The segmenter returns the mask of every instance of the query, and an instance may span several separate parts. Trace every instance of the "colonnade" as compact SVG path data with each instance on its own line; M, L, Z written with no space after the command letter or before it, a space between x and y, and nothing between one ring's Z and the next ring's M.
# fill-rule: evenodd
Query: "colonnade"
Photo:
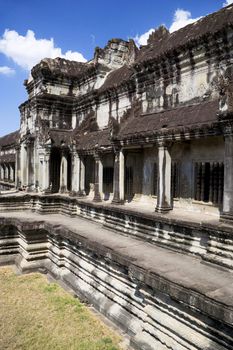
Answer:
M168 145L164 144L159 145L158 150L158 167L159 171L158 176L158 189L156 211L161 212L165 212L172 209L171 188L171 158ZM125 155L125 149L121 148L116 148L114 151L114 160L113 183L113 195L112 204L123 204L125 200ZM81 195L85 195L85 176L86 170L85 157L73 151L72 158L72 184L71 189L73 194ZM99 202L102 200L103 186L103 156L99 151L92 154L94 161L94 193L93 202Z
M0 163L0 180L3 182L14 183L15 179L15 163L13 162L7 162L3 163Z
M233 219L233 133L229 133L224 135L225 145L225 154L223 162L218 163L218 167L219 172L217 176L219 180L217 189L216 184L212 184L215 175L211 175L209 181L210 181L209 188L211 191L212 186L215 191L210 192L209 200L219 207L221 217L224 218ZM158 175L157 201L155 209L157 212L164 213L169 212L173 207L172 188L172 161L170 149L171 144L166 142L160 142L158 145ZM120 204L124 203L125 197L125 148L114 148L114 167L113 190L113 198L112 203L116 204ZM80 156L76 153L74 157L77 159L75 161L78 166L74 166L76 170L73 173L72 190L79 195L85 193L84 179L85 177L85 164L82 156ZM95 173L94 196L93 201L97 202L101 201L101 195L103 187L103 167L101 154L96 152L94 155ZM218 190L218 201L213 202L212 193L214 193ZM211 170L216 164L210 163ZM221 196L223 200L219 200Z
M87 166L84 153L76 151L76 149L62 148L58 149L57 164L52 168L53 149L50 147L44 148L41 152L38 152L39 159L36 162L34 148L31 143L29 145L16 149L16 163L4 163L0 164L0 177L1 181L16 182L16 188L22 182L26 188L37 189L48 193L52 192L69 193L80 196L85 195L86 185L86 174L91 171ZM225 156L218 166L220 172L218 175L214 174L210 176L209 193L210 203L211 201L220 208L222 217L233 217L233 132L229 132L224 135L225 143ZM172 187L172 162L170 149L171 144L161 140L157 145L157 194L156 192L157 201L155 209L157 212L164 213L169 211L173 208ZM113 191L112 203L117 204L122 204L125 200L126 159L127 149L122 147L115 147L113 151L114 153L114 159L112 171L113 175ZM92 156L94 167L94 190L93 201L98 202L102 201L103 187L104 184L103 175L104 170L103 161L104 154L96 150L88 154ZM196 180L198 190L198 184L204 184L203 179L199 180L200 174L200 170ZM201 201L206 197L202 195L198 196L197 190L197 198L193 197L195 201ZM218 192L218 201L214 203L212 198L217 190ZM207 163L207 168L214 169L215 163ZM221 188L218 190L215 183L217 178ZM53 187L53 183L57 179L57 185ZM199 169L200 165L198 162L195 169Z

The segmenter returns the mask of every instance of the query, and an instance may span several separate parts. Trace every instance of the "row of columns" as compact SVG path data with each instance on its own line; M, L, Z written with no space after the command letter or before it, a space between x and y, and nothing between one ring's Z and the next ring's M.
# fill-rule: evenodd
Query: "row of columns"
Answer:
M164 143L158 145L158 167L159 171L158 178L158 190L156 211L161 212L166 212L172 209L171 198L171 158L169 150L167 145ZM113 201L114 204L122 204L124 201L124 195L125 191L124 187L125 181L125 158L123 149L115 149L114 174L114 183L113 188L114 192Z
M1 164L0 165L0 180L6 182L14 182L15 180L15 163L3 163Z
M74 195L78 195L82 196L85 195L85 165L84 158L76 153L78 152L74 151L72 153L72 185L71 183L72 192Z
M166 212L172 209L171 186L171 157L169 149L169 144L162 142L158 144L158 190L156 211L161 213ZM224 171L224 183L223 206L222 217L233 217L233 133L225 134L225 148ZM113 203L120 204L124 202L125 166L125 160L124 149L120 148L115 149L114 171L113 196ZM75 151L72 151L72 178L71 189L74 194L81 195L85 195L85 165L84 158ZM103 191L103 165L100 153L95 152L94 156L95 168L94 201L101 201L101 194ZM11 164L0 165L0 174L1 180L7 179L13 181L15 177L19 179L23 164L20 163L21 158L16 155L16 162L15 171ZM60 192L67 192L67 177L68 168L67 153L62 152L60 174ZM49 188L50 170L50 151L44 152L43 173L43 188ZM34 170L30 168L30 164L33 164L33 148L28 148L27 156L29 157L28 162L28 184L33 183L33 178Z
M158 143L158 189L156 211L162 213L168 212L172 209L171 186L171 160L170 147L169 143L163 142ZM233 219L233 134L226 134L225 139L224 173L224 183L223 206L221 216L222 218ZM125 191L124 187L125 181L125 159L124 150L119 148L120 149L115 149L114 172L113 195L113 203L118 204L122 204L124 201L124 195ZM102 185L103 167L100 156L97 152L94 157L95 159L95 188L94 201L100 201L101 199L100 193L102 192Z
M158 182L158 191L156 211L161 212L166 212L172 209L171 198L171 158L168 146L165 144L160 144L158 148L158 163L159 167ZM115 149L113 190L113 198L112 202L115 204L121 204L124 202L125 190L125 155L123 149L117 148L119 149ZM73 172L72 181L72 191L76 194L81 195L85 194L85 166L83 157L74 152L72 156L72 168ZM97 151L94 155L95 169L95 173L94 196L93 201L97 202L101 202L101 194L103 191L103 165L101 156Z

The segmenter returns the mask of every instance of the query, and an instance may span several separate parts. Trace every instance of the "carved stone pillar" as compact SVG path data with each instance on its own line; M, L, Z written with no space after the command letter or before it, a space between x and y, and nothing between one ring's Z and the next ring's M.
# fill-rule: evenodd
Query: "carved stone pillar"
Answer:
M164 213L162 212L167 212L172 209L171 198L171 158L170 153L168 147L168 145L164 143L160 143L158 147L158 191L157 202L156 211L159 212Z
M7 183L9 180L9 169L8 164L5 164L5 179L4 179Z
M79 174L78 191L78 196L84 196L85 194L85 160L84 156L80 155L79 156Z
M71 191L71 195L75 196L76 195L77 195L79 191L80 175L80 159L76 151L74 150L72 153L72 180Z
M67 191L67 184L68 168L68 164L67 157L63 149L62 151L61 161L60 176L60 193L66 193Z
M33 191L35 187L34 168L34 142L30 141L28 141L27 144L27 190L28 192Z
M64 151L62 151L61 161L60 176L60 193L66 193L67 191L67 183L68 163L66 155Z
M221 215L221 219L224 220L233 220L233 133L229 134L225 134L225 145L224 166L224 184L223 203L223 209Z
M100 156L99 165L99 192L102 200L103 194L103 161L101 157Z
M50 150L47 150L44 155L43 166L43 172L44 170L43 177L43 188L46 193L50 193L51 192L50 179Z
M2 179L4 182L5 178L5 164L2 164Z
M27 174L28 176L27 167L27 148L25 142L22 142L20 146L20 158L21 176L21 185L23 189L25 189L27 184Z
M93 201L96 202L100 202L101 200L101 196L100 191L101 187L100 183L102 178L103 180L103 170L101 158L99 154L97 153L94 154L95 166L95 177L94 192L94 196Z
M123 204L124 200L124 171L125 167L124 162L124 155L123 150L117 149L115 151L114 170L114 174L113 191L114 192L113 197L112 203L115 204Z
M16 147L15 162L15 185L16 189L20 188L21 186L21 177L20 160L20 146L18 146Z
M3 164L0 164L0 178L3 182L4 178L4 171Z

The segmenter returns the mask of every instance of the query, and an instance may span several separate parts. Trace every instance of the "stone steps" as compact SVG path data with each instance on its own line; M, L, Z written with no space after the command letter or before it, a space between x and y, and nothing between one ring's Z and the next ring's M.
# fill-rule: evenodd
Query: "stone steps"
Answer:
M32 195L28 195L12 196L7 197L3 196L0 199L0 212L23 210L32 210L41 214L54 214L59 213L70 216L80 216L100 223L109 229L119 232L120 234L128 236L185 254L194 255L199 257L203 260L229 269L233 269L233 245L232 226L220 223L216 219L202 222L188 217L184 218L177 216L164 216L154 213L149 214L138 210L133 210L125 206L117 206L92 203L91 201L72 198L65 196L54 195L50 196Z

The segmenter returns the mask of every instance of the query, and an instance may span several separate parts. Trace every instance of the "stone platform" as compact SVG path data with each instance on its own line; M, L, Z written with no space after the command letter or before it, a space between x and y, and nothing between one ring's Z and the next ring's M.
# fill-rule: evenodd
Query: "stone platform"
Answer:
M147 242L147 230L151 219L154 225L164 223L160 230L171 227L183 227L181 234L185 235L188 228L189 236L201 241L198 232L202 232L203 237L207 237L207 227L211 241L214 234L224 246L223 241L230 242L232 233L232 227L205 222L200 223L176 221L166 218L156 220L149 215L140 215L141 220L150 220L141 224L136 212L131 214L126 208L112 208L112 216L115 212L116 224L105 227L107 223L107 213L103 211L103 206L83 202L68 198L60 198L60 211L68 213L68 206L72 217L59 214L47 214L41 215L35 211L46 213L46 200L49 209L56 208L48 203L52 200L56 202L54 197L23 196L14 209L22 207L22 198L24 197L24 204L29 200L31 208L23 211L7 212L0 213L0 260L2 264L15 263L22 272L37 270L50 273L70 286L76 293L80 294L130 335L132 345L138 349L171 349L176 350L191 349L228 350L233 349L233 276L230 262L226 268L216 258L217 264L206 262L201 254L183 251L175 247L171 251L169 243L157 244L163 237L158 235L157 240ZM138 224L145 232L145 238L131 232L132 217L136 233ZM123 229L123 214L128 216L128 237ZM231 261L231 246L229 245L228 262ZM175 231L163 235L176 235ZM207 244L202 237L203 242L199 246ZM220 244L215 250L221 251ZM3 211L3 202L1 197L1 207ZM88 221L80 216L89 217Z

